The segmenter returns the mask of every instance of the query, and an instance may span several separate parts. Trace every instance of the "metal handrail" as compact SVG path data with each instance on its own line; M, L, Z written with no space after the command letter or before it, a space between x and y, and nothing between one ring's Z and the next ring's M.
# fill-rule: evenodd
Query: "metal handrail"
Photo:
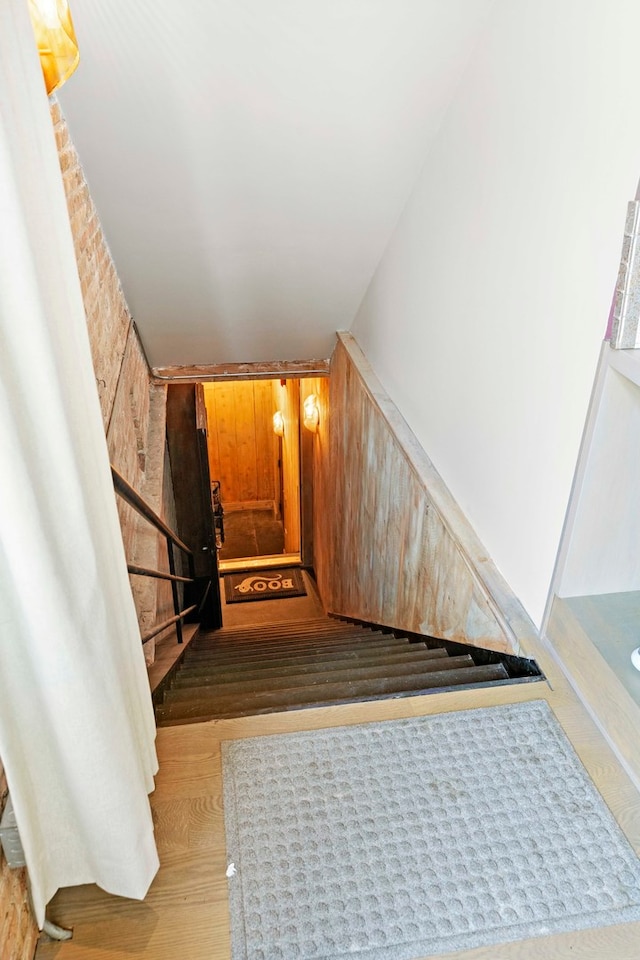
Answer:
M163 579L168 581L185 582L193 582L192 578L175 575L165 572L159 571L149 568L140 567L135 565L128 564L127 568L129 573L159 579Z
M221 482L218 480L212 480L210 486L210 497L216 543L216 546L219 550L225 542L224 523L224 511L221 498Z
M173 617L168 619L160 624L156 624L156 626L142 636L142 642L144 643L175 623L177 626L181 626L180 620L187 615L197 609L197 603L191 606L178 613ZM182 643L182 640L177 641Z
M137 492L118 472L111 464L112 476L115 490L135 509L169 539L189 556L193 556L192 552L188 546L184 544L162 519Z
M182 628L182 620L189 614L198 608L197 604L181 610L178 591L178 582L190 583L195 581L194 553L174 532L117 470L111 464L111 470L115 492L145 519L166 537L169 567L168 573L150 569L131 564L127 565L128 573L171 581L174 615L173 617L155 626L141 637L143 644L175 623L178 643L183 643ZM187 554L189 569L189 577L184 577L176 574L175 561L173 550L174 545Z

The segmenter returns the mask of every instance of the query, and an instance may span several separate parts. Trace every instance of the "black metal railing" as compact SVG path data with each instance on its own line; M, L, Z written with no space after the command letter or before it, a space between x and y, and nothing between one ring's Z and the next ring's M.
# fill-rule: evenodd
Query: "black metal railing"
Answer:
M193 552L155 512L128 482L111 466L112 477L116 493L153 526L166 537L169 568L169 573L131 564L127 565L128 572L132 574L166 580L171 583L174 612L174 616L156 625L141 637L143 644L174 624L176 624L177 642L182 644L182 620L196 610L202 610L207 596L207 591L199 604L194 604L180 611L180 599L178 583L195 583L195 569ZM177 575L174 551L175 546L187 556L189 577Z
M221 499L221 483L217 480L211 480L211 507L213 518L216 547L219 551L223 545L225 540L224 527L224 512Z

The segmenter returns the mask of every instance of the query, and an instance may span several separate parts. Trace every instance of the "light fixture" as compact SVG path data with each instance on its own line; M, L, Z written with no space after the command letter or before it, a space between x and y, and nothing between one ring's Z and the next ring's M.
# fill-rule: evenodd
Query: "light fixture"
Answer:
M305 427L312 432L316 433L319 423L319 412L318 399L315 394L310 394L305 400L303 404L304 417L303 422Z
M284 418L282 412L279 410L273 414L273 429L275 434L280 437L284 437Z
M48 96L59 88L73 73L79 63L79 49L67 0L29 0L29 11L37 45Z

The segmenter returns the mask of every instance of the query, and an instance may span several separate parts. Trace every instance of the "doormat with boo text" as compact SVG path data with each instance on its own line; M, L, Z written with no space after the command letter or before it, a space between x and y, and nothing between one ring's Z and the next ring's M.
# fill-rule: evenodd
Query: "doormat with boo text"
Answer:
M239 572L225 575L224 579L226 603L230 603L304 596L306 592L301 572L298 568L279 568L268 570Z

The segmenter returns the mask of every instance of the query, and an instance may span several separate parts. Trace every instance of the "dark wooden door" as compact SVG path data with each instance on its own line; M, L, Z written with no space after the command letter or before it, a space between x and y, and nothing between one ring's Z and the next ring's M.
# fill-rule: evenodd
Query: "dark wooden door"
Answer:
M167 435L173 482L177 522L179 535L193 551L196 581L195 594L190 603L200 603L207 589L207 596L201 614L201 623L211 629L220 627L222 622L217 555L208 463L206 410L200 384L169 384L167 399Z

